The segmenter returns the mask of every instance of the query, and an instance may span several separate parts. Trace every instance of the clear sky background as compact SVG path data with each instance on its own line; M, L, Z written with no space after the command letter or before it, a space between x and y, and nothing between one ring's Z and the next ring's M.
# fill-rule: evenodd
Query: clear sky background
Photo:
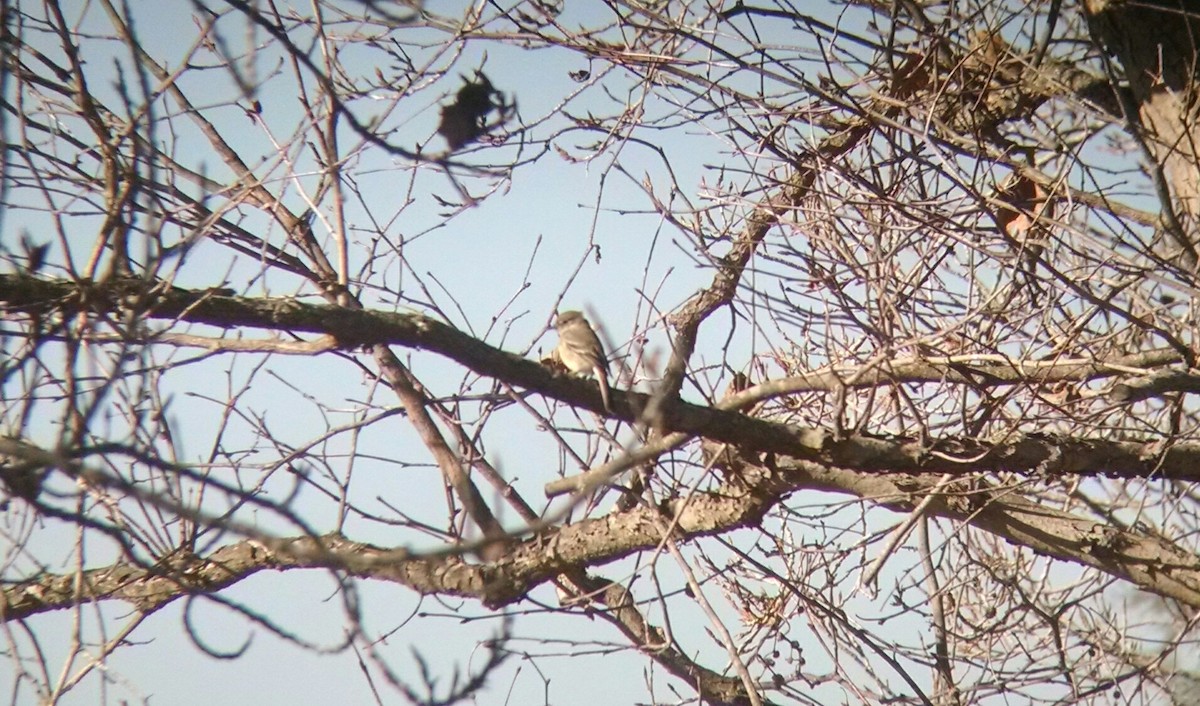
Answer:
M646 146L628 142L619 148L621 163L640 170L626 174L612 168L612 154L589 155L577 146L595 140L598 134L578 132L557 141L574 159L550 155L515 170L503 193L449 219L434 195L456 201L457 191L441 167L413 167L403 160L366 146L347 168L373 213L351 207L345 217L361 239L352 250L351 272L362 266L363 242L380 234L403 247L451 323L510 350L543 357L555 342L544 330L556 306L587 309L618 352L627 352L629 341L646 333L650 354L665 361L665 345L647 300L672 307L709 280L711 273L668 249L691 249L673 228L651 213L634 179L669 185L662 157ZM148 618L128 645L107 660L103 680L93 674L61 703L266 704L371 703L373 698L355 650L326 654L296 646L231 610L203 599L179 600ZM255 373L256 381L241 399L243 407L257 410L280 442L299 447L324 431L326 423L347 424L358 418L363 402L390 409L396 402L350 364L331 357L223 356L188 364L186 373L164 377L161 391L188 436L179 439L184 461L205 462L220 421L219 402ZM634 704L646 696L645 674L654 673L657 694L665 698L673 684L605 624L589 624L592 639L610 640L611 655L572 658L581 618L540 613L536 605L519 604L515 654L481 694L479 703ZM361 581L355 585L368 632L385 635L378 647L400 679L415 687L420 672L411 651L419 651L444 690L453 671L478 668L484 657L477 644L500 631L500 615L458 600L420 596L399 586ZM295 181L312 188L312 160L303 149L281 160L271 143L288 142L303 118L295 84L272 45L241 64L258 72L262 125L232 103L247 104L224 71L187 73L181 85L198 106L219 105L205 115L295 213L306 208ZM446 77L391 114L389 141L407 149L444 149L435 132L440 108L472 70L482 66L495 86L516 102L522 119L541 118L580 87L568 74L592 68L584 58L556 50L530 50L492 42L468 44ZM267 572L220 593L222 597L304 641L332 649L343 641L346 611L333 579L319 571ZM406 423L399 418L369 428L357 441L370 458L354 462L357 500L382 512L375 495L435 524L446 512L432 468L399 468L388 457L411 458L418 441ZM283 296L297 292L297 283L273 272L262 278L256 265L215 244L201 244L178 271L181 287L232 286L242 293ZM506 434L487 437L489 457L535 502L558 454L523 413L512 410ZM153 58L174 69L199 34L190 2L133 2L136 31ZM704 166L727 160L708 126L697 124L660 136L678 183L696 189L714 174ZM119 104L116 63L129 70L129 52L117 42L94 39L83 47L91 89L111 105ZM32 533L30 549L52 572L69 570L75 559L76 531L47 519ZM29 621L50 664L71 675L81 664L64 664L75 618L70 611L37 616ZM187 120L173 120L176 158L212 178L226 183L231 174ZM88 641L110 638L132 615L119 601L84 608L79 629ZM428 353L397 351L430 387L454 390L463 370ZM274 454L237 421L223 438L223 446L244 464L268 462ZM415 29L404 32L413 61L445 51L446 34ZM100 219L78 214L65 222L79 260L86 257ZM97 3L79 3L71 9L82 30L98 38L113 31ZM7 209L5 231L43 233L50 223L43 212ZM312 523L332 522L332 506L308 488L292 506ZM217 24L226 53L248 53L245 22L236 16ZM606 11L599 2L569 3L560 22L591 24ZM398 541L381 526L351 522L353 538L388 545ZM96 566L116 558L110 543L89 539L88 558ZM364 290L367 306L430 311ZM369 76L378 51L344 59L345 64ZM573 114L612 112L613 105L574 100ZM217 652L246 649L237 659L217 660L196 647L197 640ZM697 645L701 623L679 622L672 627ZM262 216L247 208L241 225L249 229L272 227ZM485 161L499 165L529 151L492 150ZM333 455L350 451L346 434L320 448ZM303 396L331 401L325 420ZM635 83L617 71L605 82L629 90ZM605 570L618 579L636 567L632 560ZM267 494L281 501L293 488L280 481ZM296 529L262 516L262 525L292 535ZM87 129L63 119L66 131L86 139ZM177 363L201 356L183 348L170 357ZM534 594L551 607L558 602L549 588ZM511 301L498 325L491 322L500 301ZM431 10L454 16L449 3L431 3ZM396 694L380 684L385 703L398 703ZM378 91L380 105L396 100L395 92ZM33 705L36 696L26 689L16 703ZM679 591L682 581L668 569L667 583ZM483 190L488 181L466 179L467 188ZM46 35L45 52L57 56L54 39ZM354 106L364 123L373 106ZM411 283L394 269L388 281ZM669 109L651 100L646 110ZM480 617L464 625L462 612ZM723 663L715 650L708 661Z
M640 364L619 386L647 388L667 358L661 315L712 280L689 236L651 211L641 184L646 181L666 201L674 180L691 200L721 197L720 186L739 188L746 178L721 169L761 169L765 163L712 122L653 96L643 106L635 79L617 69L601 78L614 100L595 88L568 104L576 117L615 113L619 100L656 115L676 111L681 125L591 156L584 145L601 137L598 132L568 132L554 142L562 150L515 169L509 182L458 176L467 189L481 193L496 183L502 192L459 214L438 201L459 199L453 180L437 165L414 166L369 145L348 159L347 172L363 196L345 212L352 236L351 272L360 272L372 240L402 249L415 271L402 273L395 257L379 257L390 291L364 290L361 298L372 309L429 312L504 349L541 359L556 341L546 329L556 308L584 308L598 324L616 353ZM359 666L367 658L352 649L323 653L292 644L227 607L199 598L178 601L150 617L126 647L61 703L282 704L373 703L371 688ZM187 436L179 440L185 462L205 463L220 425L221 401L254 377L239 406L261 412L260 421L286 449L304 446L327 430L397 406L394 397L347 360L337 357L216 355L178 348L173 362L194 361L164 379L160 390ZM606 625L520 603L510 609L520 617L510 649L518 650L478 697L480 704L616 704L646 702L649 680L656 698L668 703L687 688L663 674ZM182 85L197 105L222 105L206 115L295 213L306 207L298 188L312 188L314 166L307 151L292 149L283 158L273 144L287 143L304 119L297 89L274 45L250 52L265 36L247 33L242 17L218 23L223 48L256 72L263 118L258 123L233 103L247 104L225 71L187 73ZM532 125L581 88L572 72L605 70L577 54L488 41L467 43L444 78L409 97L384 89L351 107L363 122L400 98L384 122L389 142L405 149L443 150L435 131L440 110L471 71L482 66L496 88L516 101L522 121ZM453 671L477 668L484 656L477 645L500 630L500 614L453 599L420 596L398 585L357 581L355 588L368 633L383 635L378 647L401 681L418 683L417 650L444 688ZM434 466L406 467L396 461L423 457L415 433L399 415L356 436L342 434L317 447L341 473L353 468L355 501L382 514L391 503L432 524L444 523L445 508ZM333 649L342 641L347 612L335 581L321 571L264 572L219 595L305 641ZM534 503L561 463L557 449L524 412L510 406L485 440L488 457ZM243 294L316 298L309 289L210 242L191 252L176 281L186 287L230 286ZM764 351L763 336L786 352L797 331L761 331L742 324L731 342L725 326L705 326L694 378L683 397L698 402L723 389L734 370L749 370L751 350ZM192 3L133 0L138 34L157 61L174 68L197 37ZM827 535L806 538L813 552L851 545L895 518L853 503L826 518ZM247 419L235 419L223 435L221 460L238 460L240 480L253 483L255 466L278 458ZM699 611L675 607L669 625L704 665L719 669L728 662ZM71 568L76 530L46 519L31 534L31 551L53 572ZM119 90L114 63L128 67L129 53L117 43L98 40L85 46L93 91L114 102ZM181 161L221 182L232 176L191 124L180 118L170 139ZM456 391L465 371L427 352L396 350L433 391ZM66 611L30 619L50 665L62 665L74 615ZM606 577L619 580L638 570L640 582L661 581L665 591L682 591L683 581L667 559L650 569L642 557L603 567ZM410 58L445 65L449 38L442 32L413 28L402 32ZM129 620L126 606L111 602L83 609L82 634L98 640ZM354 540L422 548L416 534L354 520L346 528ZM333 523L335 506L311 488L302 488L291 506L320 530ZM535 146L467 151L461 163L503 164L530 157ZM590 26L610 13L601 2L567 2L559 23ZM10 208L4 217L5 233L38 232L49 224L45 214ZM82 29L98 37L112 32L98 4L79 2L73 9ZM813 673L825 672L824 658L808 624L791 631ZM81 214L67 222L82 255L92 244L97 218ZM347 50L341 61L362 76L374 73L381 52ZM788 503L795 512L825 512L840 499L808 492ZM882 620L884 605L862 598L846 603L854 621ZM581 628L611 645L611 653L575 656ZM830 24L861 22L824 3L807 10ZM887 628L921 641L921 624L900 615ZM88 557L97 566L115 557L110 544L89 540ZM267 484L267 495L281 502L294 488L281 473ZM903 549L879 581L911 568L916 555ZM247 208L240 222L249 230L272 228L263 216ZM559 116L533 126L531 136L541 138L564 126ZM219 652L246 648L237 659L217 660L196 647L198 641ZM282 535L298 532L274 516L254 519ZM559 422L591 428L597 420L557 411ZM710 598L734 625L732 610L713 585ZM431 12L454 17L456 3L430 2ZM534 597L556 607L552 589L543 588ZM402 703L394 692L379 684L385 703ZM349 154L357 139L345 130L342 144ZM813 46L813 76L825 70ZM622 442L633 435L609 424ZM16 703L36 703L27 690ZM329 236L318 217L316 232Z

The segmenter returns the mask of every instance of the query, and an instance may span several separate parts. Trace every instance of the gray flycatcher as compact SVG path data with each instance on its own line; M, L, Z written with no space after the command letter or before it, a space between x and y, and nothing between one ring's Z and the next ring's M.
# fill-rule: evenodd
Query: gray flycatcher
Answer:
M601 343L594 330L580 311L561 311L554 324L560 338L554 356L570 371L578 374L593 375L598 379L603 403L606 410L611 411L608 382L608 362Z

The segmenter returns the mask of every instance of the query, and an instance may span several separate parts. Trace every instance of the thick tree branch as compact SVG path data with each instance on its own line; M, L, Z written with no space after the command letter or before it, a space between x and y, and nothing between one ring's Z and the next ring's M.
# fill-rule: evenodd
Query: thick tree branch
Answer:
M663 429L731 444L747 450L788 454L819 463L877 473L969 473L988 471L1099 474L1108 476L1200 480L1200 442L1172 444L1033 434L990 440L949 437L927 445L915 439L876 437L860 434L837 439L830 431L771 422L730 411L758 399L753 388L723 402L720 409L684 403L675 404L659 421ZM475 371L546 396L602 412L602 402L596 384L555 372L538 363L495 348L434 319L416 314L398 314L332 306L304 305L289 299L251 299L173 289L163 292L144 316L207 324L222 328L241 327L332 335L343 348L364 345L400 345L438 353ZM126 283L97 287L0 274L0 298L7 310L46 313L97 309L108 311L138 291L121 292ZM653 400L640 392L612 390L613 416L634 422ZM1079 374L1100 374L1096 368L1084 366Z
M424 594L442 594L474 598L494 608L521 599L534 587L567 572L608 563L660 545L664 519L673 529L677 540L690 540L758 525L769 510L790 494L805 488L850 494L900 512L908 512L931 494L936 496L925 508L928 514L966 523L1044 555L1092 567L1147 590L1200 608L1200 560L1159 535L1114 526L1028 501L1015 491L972 478L936 490L941 477L936 473L873 475L788 457L777 457L771 468L745 463L736 483L654 507L643 507L573 524L510 547L498 561L472 565L457 554L417 556L402 548L382 548L336 536L246 540L217 550L207 558L183 555L150 569L121 564L85 572L77 585L74 574L35 577L6 587L0 613L7 621L96 600L125 600L143 611L152 611L187 593L220 590L264 569L333 568L361 577L396 582Z
M1193 607L1200 607L1200 558L1157 534L1115 527L1099 520L1081 517L1027 500L1016 491L996 487L978 479L937 494L936 500L925 509L932 515L963 522L1044 555L1092 567L1149 591L1178 600ZM777 460L777 468L799 487L854 494L901 512L909 511L934 489L940 479L936 474L873 476L794 459Z

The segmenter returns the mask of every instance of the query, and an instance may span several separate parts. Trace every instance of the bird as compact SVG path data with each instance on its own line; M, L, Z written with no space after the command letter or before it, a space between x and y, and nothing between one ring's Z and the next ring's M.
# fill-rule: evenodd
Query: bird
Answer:
M557 359L572 373L587 375L593 375L598 379L603 403L605 410L611 412L608 382L608 362L599 338L587 320L580 311L570 310L561 312L556 318L555 325L559 338L558 344L554 352Z

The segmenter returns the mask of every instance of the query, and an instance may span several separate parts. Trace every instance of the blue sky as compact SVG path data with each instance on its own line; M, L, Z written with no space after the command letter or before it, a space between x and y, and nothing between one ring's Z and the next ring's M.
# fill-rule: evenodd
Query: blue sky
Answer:
M735 170L779 168L717 122L688 112L685 91L660 88L644 102L635 76L562 49L529 49L495 40L469 42L461 50L442 33L415 28L396 33L412 61L447 71L441 79L402 94L386 84L351 106L363 122L382 114L388 141L405 149L442 150L436 131L439 109L480 65L495 87L516 102L532 143L566 127L565 119L552 114L563 101L575 118L612 114L627 105L658 115L676 115L680 128L643 132L592 155L587 150L603 133L579 130L561 133L548 153L501 180L409 161L362 143L351 129L340 132L347 180L346 218L351 273L373 275L360 296L369 307L434 314L507 350L542 358L556 340L546 329L556 307L585 309L638 377L618 384L646 388L664 365L669 345L660 316L712 281L690 234L653 212L646 194L712 206L709 235L743 217L762 192L737 193L744 185L761 186ZM293 479L273 464L338 427L396 408L396 398L353 362L336 356L207 355L195 349L176 349L154 363L194 361L164 377L158 387L179 430L179 460L247 485L264 482L266 496L280 503L294 491ZM358 653L321 654L298 647L227 608L199 598L158 611L106 665L111 684L93 676L63 701L66 705L145 700L153 704L223 703L306 704L373 702ZM654 697L668 702L688 689L634 652L613 628L572 615L537 614L538 607L522 602L513 656L477 701L489 704L603 704L644 702L652 680ZM317 165L306 147L292 138L305 120L298 88L280 54L235 16L219 23L221 45L261 87L248 97L220 70L187 73L180 85L286 206L301 213ZM318 443L302 465L325 489L352 478L351 500L383 515L394 505L416 520L440 526L447 521L442 485L428 457L410 426L395 416ZM479 644L500 629L497 615L469 602L419 596L397 585L356 583L366 627L400 679L413 684L419 673L410 651L419 649L444 687L451 671L480 664ZM223 597L317 645L340 643L347 617L336 583L320 572L265 572L221 593ZM514 405L497 411L483 442L488 457L532 503L557 470L576 471L537 421ZM788 340L804 343L803 331L757 329L724 313L705 325L688 400L723 388L733 370L749 370L751 351L789 353ZM181 265L177 282L187 287L230 286L248 295L315 297L312 288L214 243L201 243ZM892 514L852 504L830 511L837 498L807 492L789 507L798 513L827 512L828 534L799 541L812 554L843 549L896 521ZM155 58L174 68L195 39L195 14L189 3L137 3L137 30ZM222 183L231 173L189 121L176 117L160 136L182 163ZM727 662L698 608L672 605L670 627L702 663L718 669ZM69 570L76 557L74 531L51 520L31 531L31 550L53 571ZM428 352L395 351L435 394L453 395L470 373ZM114 101L120 90L113 62L129 66L122 46L97 40L87 46L89 78L97 95ZM648 567L631 558L602 568L604 576L678 592L684 583L668 558ZM74 614L40 615L30 621L51 666L62 665ZM417 532L356 518L346 526L355 539L426 549L437 543ZM131 618L126 606L110 603L83 608L80 628L89 640L102 639ZM312 487L303 487L288 507L322 530L334 524L337 507ZM473 149L455 157L463 165L503 165L537 152L510 139L504 146ZM340 59L356 79L396 71L377 52L351 46ZM811 626L799 620L789 633L805 649L806 670L819 674L830 667ZM85 256L98 221L96 215L73 215L67 225L74 257ZM9 208L5 231L48 232L52 221L42 212ZM230 217L282 245L281 229L247 206ZM571 3L559 22L592 24L608 12L601 3ZM98 4L78 4L82 28L96 37L111 32ZM528 401L563 426L595 427L589 414L577 419L546 399ZM437 199L459 199L454 180L473 193L497 192L476 206L455 214ZM770 281L788 253L766 247L753 276ZM921 640L925 625L903 615L888 621L889 630ZM216 660L196 648L184 625L214 650L248 649L236 660ZM112 545L88 538L86 557L97 565L113 559ZM314 230L333 249L328 227L338 218L325 201ZM854 621L879 618L879 603L853 598ZM886 571L882 584L911 568L916 554L908 549ZM285 534L296 530L265 512L243 518ZM737 622L715 583L709 596L733 626ZM752 101L729 106L747 120L762 119ZM821 133L800 119L792 136L815 141ZM224 399L238 395L238 413L223 427ZM593 451L582 434L565 433L580 456ZM813 12L829 23L849 21L824 4ZM599 83L577 99L579 71ZM769 83L761 88L783 103L789 87ZM725 87L752 91L756 80L738 76ZM53 414L33 427L54 439ZM795 69L814 79L823 67L815 61ZM263 104L260 121L245 113L252 98ZM533 597L556 606L552 589L543 586ZM633 433L610 422L608 428L627 444ZM192 57L197 67L217 59L202 49ZM815 367L823 361L823 350L802 350ZM649 618L663 624L662 610L649 603ZM461 413L469 425L478 408L464 404ZM594 640L579 657L574 640ZM35 695L25 690L16 702L33 704ZM169 100L157 104L163 115L175 109ZM86 133L78 123L64 126L80 137ZM491 381L480 381L473 391L487 393ZM767 24L784 40L789 28Z

